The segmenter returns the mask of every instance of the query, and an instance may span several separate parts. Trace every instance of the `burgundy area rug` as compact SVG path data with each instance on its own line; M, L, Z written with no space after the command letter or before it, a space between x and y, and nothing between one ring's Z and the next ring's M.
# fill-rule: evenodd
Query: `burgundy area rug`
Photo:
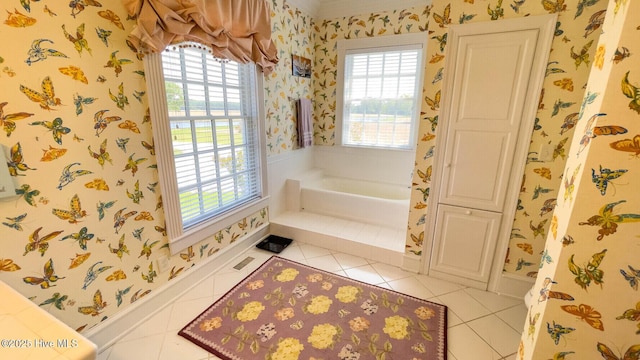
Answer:
M363 360L367 359L388 360L446 360L446 306L430 302L340 276L279 257L273 256L221 298L182 329L178 334L223 359L242 360L299 360Z

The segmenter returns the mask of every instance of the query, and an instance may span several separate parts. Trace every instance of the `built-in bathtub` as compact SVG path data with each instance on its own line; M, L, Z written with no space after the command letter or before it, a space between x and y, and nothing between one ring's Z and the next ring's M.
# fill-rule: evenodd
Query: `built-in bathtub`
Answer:
M372 224L400 230L406 229L409 209L410 195L410 188L406 186L353 179L323 176L322 171L315 170L297 179L291 179L289 185L289 195L299 194L299 198L290 202L290 206L304 211Z

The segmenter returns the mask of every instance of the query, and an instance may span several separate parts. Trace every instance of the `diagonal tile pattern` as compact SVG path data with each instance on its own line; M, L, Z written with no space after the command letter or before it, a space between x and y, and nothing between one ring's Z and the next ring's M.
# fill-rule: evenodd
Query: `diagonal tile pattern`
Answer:
M522 301L474 289L423 275L411 273L391 265L357 256L294 241L280 256L328 271L447 305L449 309L448 318L448 360L514 360L527 311ZM236 261L205 279L172 303L160 310L144 323L133 329L127 336L99 354L98 360L158 360L173 359L192 360L219 359L177 335L179 329L230 289L272 255L266 251L252 249L237 257ZM256 258L240 270L233 269L234 265L248 256Z

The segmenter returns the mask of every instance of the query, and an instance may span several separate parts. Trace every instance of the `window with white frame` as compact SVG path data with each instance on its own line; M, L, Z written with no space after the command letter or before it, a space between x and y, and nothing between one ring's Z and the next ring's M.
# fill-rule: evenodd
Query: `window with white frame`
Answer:
M183 240L183 245L176 246L176 251L199 241L245 216L263 207L264 172L259 109L261 88L258 84L259 77L255 65L215 59L204 46L181 46L163 52L147 62L147 76L155 101L150 100L154 122L154 135L157 139L159 170L163 192L167 222L167 230L170 240Z
M339 65L338 119L340 123L338 136L342 145L400 149L414 149L417 132L422 84L422 70L424 66L424 50L426 36L418 34L410 34L380 38L343 40L338 43Z

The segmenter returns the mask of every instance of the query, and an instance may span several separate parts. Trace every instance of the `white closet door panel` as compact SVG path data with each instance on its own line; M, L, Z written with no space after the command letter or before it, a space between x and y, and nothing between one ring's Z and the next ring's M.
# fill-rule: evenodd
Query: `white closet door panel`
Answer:
M502 215L498 213L468 209L444 205L439 205L437 215L437 226L435 230L435 241L432 257L431 270L433 270L482 282L488 282L494 252L498 234L498 227Z

